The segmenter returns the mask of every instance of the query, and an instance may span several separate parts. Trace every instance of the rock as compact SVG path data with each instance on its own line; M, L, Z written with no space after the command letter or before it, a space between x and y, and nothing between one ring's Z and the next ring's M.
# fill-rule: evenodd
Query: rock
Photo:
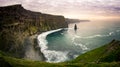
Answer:
M35 12L28 10L24 9L24 7L23 7L19 4L15 5L0 7L0 50L10 53L12 56L20 58L24 58L26 54L27 50L26 46L30 46L28 47L33 48L34 45L33 44L32 42L29 43L32 43L32 44L26 43L27 41L26 39L33 35L38 34L36 33L41 33L42 31L46 31L54 29L63 28L69 27L67 26L69 25L65 22L65 18L62 16L51 15L47 14L43 14L39 12ZM36 51L36 47L35 49L32 49L32 51L35 51L39 56L40 52L38 52L38 48ZM35 39L29 39L29 41L33 41Z

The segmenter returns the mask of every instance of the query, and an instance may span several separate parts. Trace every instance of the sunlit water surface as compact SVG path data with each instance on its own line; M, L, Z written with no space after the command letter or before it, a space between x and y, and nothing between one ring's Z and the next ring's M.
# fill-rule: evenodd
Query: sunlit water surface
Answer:
M59 30L61 29L57 30L50 31L43 33L39 38L38 36L39 41L41 37L41 40L43 43L38 44L43 46L39 46L42 47L42 51L45 56L48 59L45 61L50 62L61 62L70 60L75 58L79 55L96 48L106 44L110 42L111 40L115 39L120 40L120 22L118 21L98 21L100 22L96 21L92 22L92 21L90 22L84 22L76 23L78 28L75 32L74 27L75 24L69 24L69 28L64 30Z

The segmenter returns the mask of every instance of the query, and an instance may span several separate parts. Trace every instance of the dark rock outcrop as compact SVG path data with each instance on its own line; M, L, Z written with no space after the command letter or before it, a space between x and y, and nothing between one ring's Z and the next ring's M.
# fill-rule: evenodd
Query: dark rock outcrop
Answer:
M65 22L65 18L62 16L58 16L46 14L44 14L37 12L33 12L29 10L24 9L21 5L17 4L19 5L15 5L0 7L0 50L5 51L3 52L7 52L11 54L16 57L23 58L25 56L26 48L26 38L28 38L32 35L37 34L35 33L40 33L44 31L52 30L53 29L64 28L68 26L69 25ZM32 46L34 46L34 43L32 43Z

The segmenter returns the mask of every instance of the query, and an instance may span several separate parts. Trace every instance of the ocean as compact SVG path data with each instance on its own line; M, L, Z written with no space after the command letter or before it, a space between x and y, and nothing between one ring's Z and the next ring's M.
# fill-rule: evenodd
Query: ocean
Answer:
M120 40L120 21L93 21L89 22L82 22L74 23L70 23L68 28L63 28L55 30L51 30L51 31L44 32L38 36L38 41L39 45L41 48L41 50L46 58L47 59L46 62L52 62L54 63L68 61L74 59L78 56L86 52L99 47L108 43L112 41L113 39ZM76 24L77 26L77 30L74 30L74 25Z

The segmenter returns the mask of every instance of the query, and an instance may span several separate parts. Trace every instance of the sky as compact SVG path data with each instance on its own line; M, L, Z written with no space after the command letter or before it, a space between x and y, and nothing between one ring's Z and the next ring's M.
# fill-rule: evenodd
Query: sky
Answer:
M120 19L120 0L0 0L0 6L4 6L16 4L22 4L22 6L26 9L39 12L51 14L58 15L62 15L66 17L67 18L83 19Z

